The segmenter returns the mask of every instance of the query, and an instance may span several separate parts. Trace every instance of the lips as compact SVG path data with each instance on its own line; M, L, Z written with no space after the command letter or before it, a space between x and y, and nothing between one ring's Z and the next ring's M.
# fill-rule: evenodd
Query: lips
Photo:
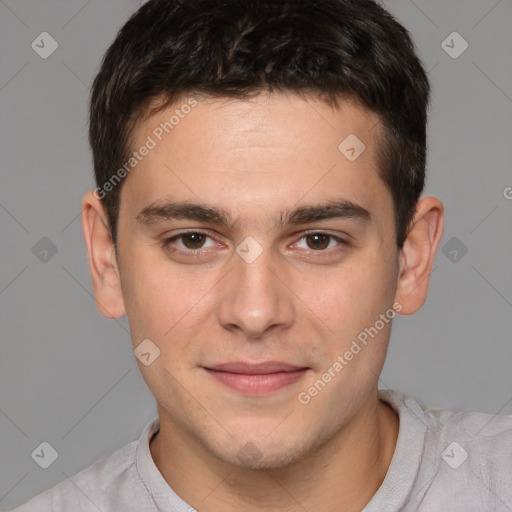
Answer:
M207 368L216 371L221 371L239 374L256 375L262 375L283 372L291 372L303 369L303 368L280 362L270 362L266 362L254 364L239 362L226 363Z
M271 361L254 364L243 362L230 362L204 368L212 378L224 385L244 394L256 396L268 394L292 384L303 378L309 368L305 367L300 367L282 362Z

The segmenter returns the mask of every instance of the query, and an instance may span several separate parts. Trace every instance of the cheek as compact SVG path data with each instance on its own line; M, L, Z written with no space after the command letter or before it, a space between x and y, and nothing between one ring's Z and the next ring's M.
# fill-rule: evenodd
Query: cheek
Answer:
M148 250L134 250L125 254L121 274L121 281L127 314L134 344L139 337L161 337L173 324L174 317L180 313L176 309L183 302L172 299L180 296L179 284L173 283L172 277L165 265L150 256L153 251Z
M330 310L334 319L338 315L345 316L345 313L350 314L352 318L359 316L365 316L365 312L371 312L373 308L377 308L393 297L392 290L392 282L389 278L389 268L385 267L382 262L376 259L365 261L362 257L358 264L348 266L333 275L325 282L323 297L324 306Z
M122 272L122 285L126 308L132 334L134 341L148 337L159 341L162 347L172 344L176 348L176 338L182 339L185 331L188 337L193 337L196 331L202 324L201 319L211 306L210 291L218 278L215 273L194 273L189 269L179 270L156 249L152 248L142 248L129 254Z
M310 300L311 308L329 329L329 337L333 340L332 347L338 352L348 346L362 331L374 325L376 321L392 307L395 295L396 283L394 266L388 261L383 260L382 254L376 250L358 254L350 264L333 273L323 281L322 285ZM379 334L379 339L384 340L389 334L389 325L386 324Z

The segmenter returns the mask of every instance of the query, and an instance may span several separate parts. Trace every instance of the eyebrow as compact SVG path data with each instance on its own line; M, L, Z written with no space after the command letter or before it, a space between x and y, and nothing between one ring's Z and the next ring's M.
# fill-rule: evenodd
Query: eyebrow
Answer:
M148 226L174 219L183 219L197 221L202 221L227 228L232 229L236 223L228 212L224 209L187 201L179 202L168 202L154 203L146 207L136 215L136 220L140 223ZM302 206L290 211L282 211L275 227L291 226L311 223L331 219L353 219L357 221L366 223L372 220L372 214L363 207L345 199L330 201L317 205Z

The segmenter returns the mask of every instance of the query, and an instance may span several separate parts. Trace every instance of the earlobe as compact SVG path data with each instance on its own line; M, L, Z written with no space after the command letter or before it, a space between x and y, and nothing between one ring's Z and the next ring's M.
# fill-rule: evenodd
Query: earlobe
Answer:
M417 312L422 306L426 299L431 272L437 249L443 234L444 224L444 207L439 199L431 197L427 197L419 200L417 204L416 213L400 254L400 267L395 300L401 304L402 308L400 314L408 315Z
M125 310L121 287L120 277L115 254L114 246L108 224L108 220L102 202L95 196L93 191L88 191L82 201L82 224L84 239L88 254L90 271L93 284L96 304L99 311L107 318L118 318L125 315Z

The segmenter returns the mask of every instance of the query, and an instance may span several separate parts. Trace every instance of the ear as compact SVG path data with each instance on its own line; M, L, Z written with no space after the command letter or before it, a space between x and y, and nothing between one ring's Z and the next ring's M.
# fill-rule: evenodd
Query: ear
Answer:
M431 272L437 249L443 234L444 224L444 207L439 199L432 197L426 197L419 200L416 207L416 212L402 249L399 254L399 275L395 300L401 305L400 314L406 315L415 313L422 307L426 299Z
M89 264L95 295L96 307L106 318L119 318L126 314L121 288L121 284L118 266L115 254L115 250L108 223L107 216L102 203L96 196L93 191L88 191L82 201L82 225L84 238L89 260Z

